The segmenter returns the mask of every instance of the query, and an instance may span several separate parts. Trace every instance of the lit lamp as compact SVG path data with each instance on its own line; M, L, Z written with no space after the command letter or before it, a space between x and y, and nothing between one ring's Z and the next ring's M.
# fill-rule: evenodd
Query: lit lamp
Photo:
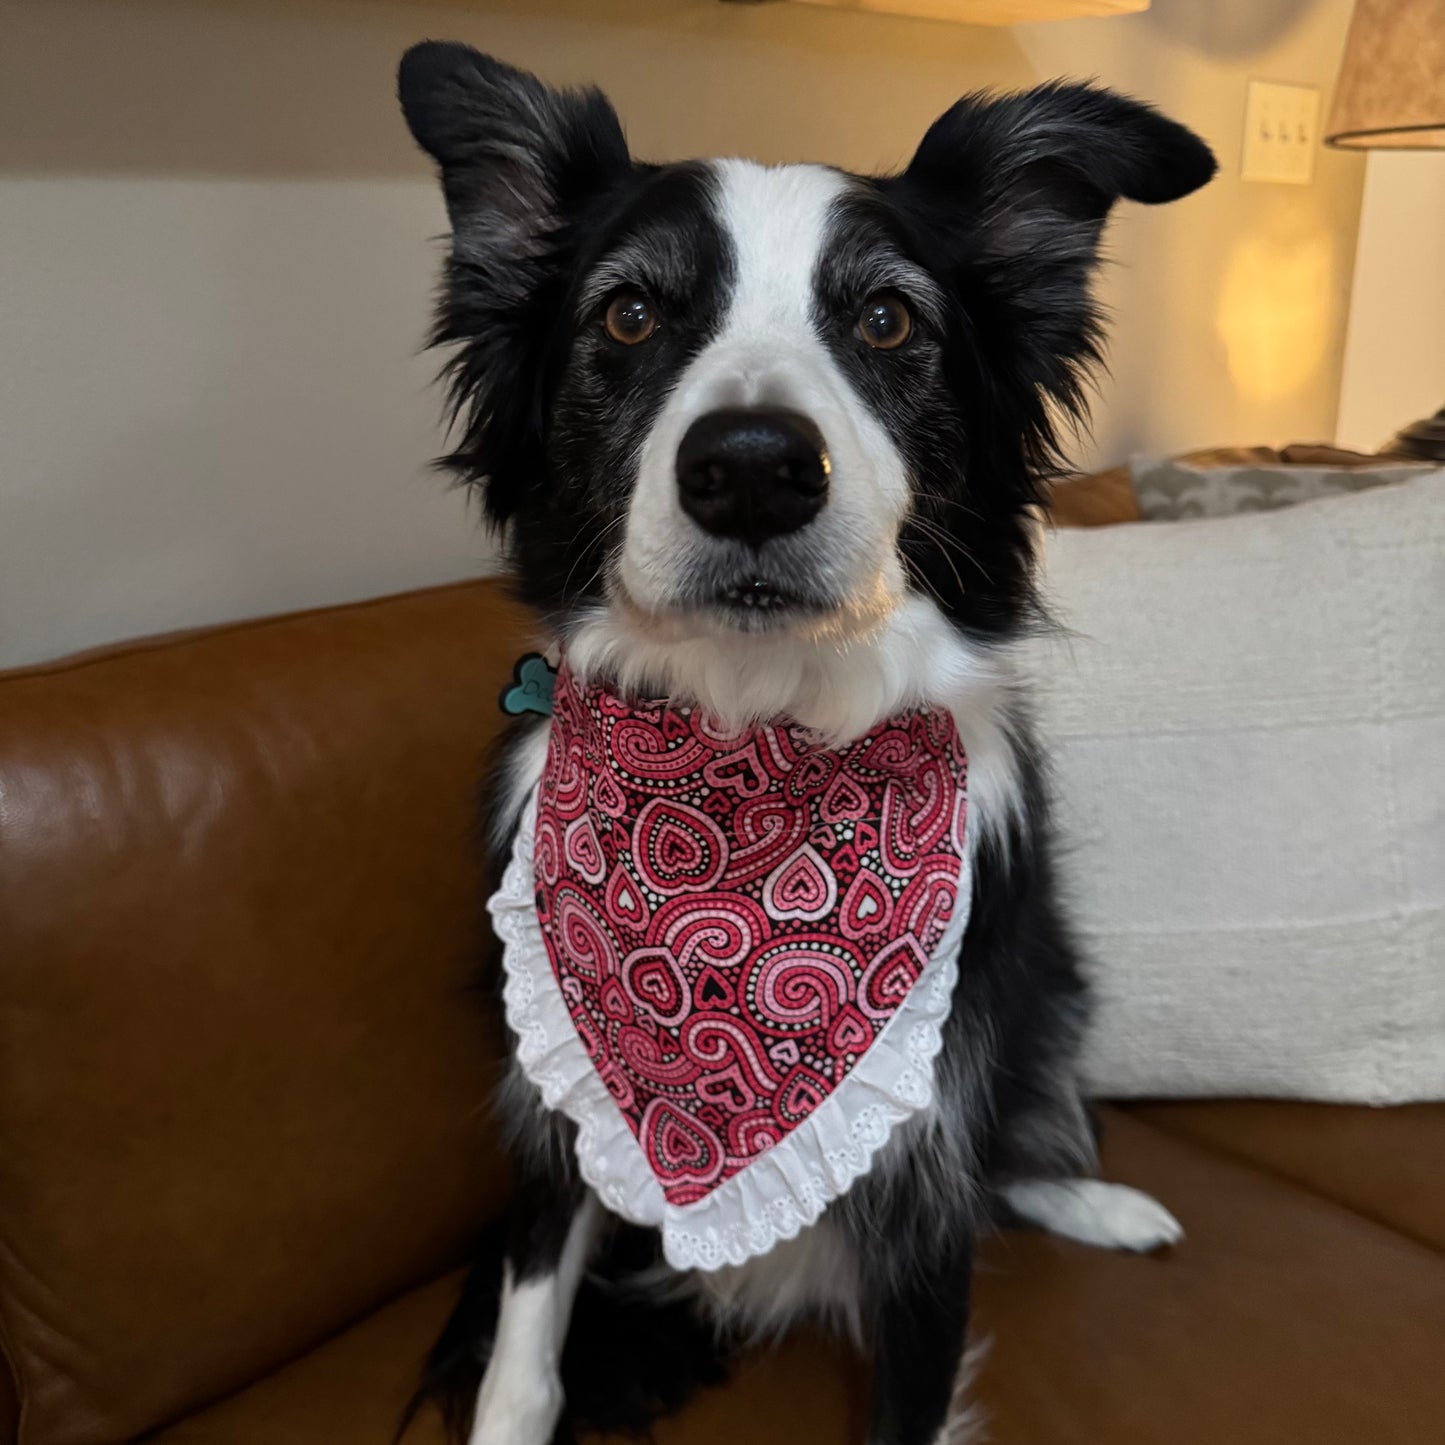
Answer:
M1326 143L1336 148L1408 150L1445 149L1445 0L1357 0L1325 136ZM1416 422L1398 434L1390 451L1427 460L1445 460L1445 411L1445 406L1433 417Z

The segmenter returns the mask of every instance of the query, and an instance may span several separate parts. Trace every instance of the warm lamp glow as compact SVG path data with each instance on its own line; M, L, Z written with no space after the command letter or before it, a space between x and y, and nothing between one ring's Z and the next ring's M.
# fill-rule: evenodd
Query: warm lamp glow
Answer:
M1242 398L1257 403L1273 403L1299 393L1309 384L1324 360L1331 339L1328 306L1333 258L1330 237L1321 233L1303 239L1263 236L1252 237L1237 247L1225 270L1220 295L1216 329L1225 347L1231 380Z
M1445 149L1445 0L1357 0L1326 134L1326 143L1343 148Z

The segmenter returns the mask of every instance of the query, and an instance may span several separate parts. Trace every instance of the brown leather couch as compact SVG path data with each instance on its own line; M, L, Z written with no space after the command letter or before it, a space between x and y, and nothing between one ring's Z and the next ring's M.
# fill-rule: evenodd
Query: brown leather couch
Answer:
M127 645L0 677L0 1420L4 1445L385 1445L421 1358L447 1309L473 1230L502 1205L507 1180L481 1106L498 1056L499 1025L485 997L469 987L482 926L472 803L481 752L498 723L497 692L527 628L491 584L478 583ZM994 1240L982 1269L977 1335L993 1339L976 1387L996 1445L1435 1445L1445 1433L1445 1105L1383 1111L1262 1103L1189 1103L1106 1110L1106 1172L1157 1194L1186 1222L1189 1240L1166 1258L1116 1257L1032 1234ZM754 1363L660 1432L665 1445L861 1442L867 1380L846 1351L806 1337ZM408 1445L437 1445L429 1416L407 1434Z

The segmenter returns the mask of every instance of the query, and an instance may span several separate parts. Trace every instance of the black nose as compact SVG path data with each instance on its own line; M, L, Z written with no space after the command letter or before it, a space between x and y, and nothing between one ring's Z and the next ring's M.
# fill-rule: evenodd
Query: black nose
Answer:
M769 539L799 529L821 510L827 495L829 466L824 439L816 425L804 415L780 410L720 410L700 416L685 433L677 453L677 473L682 509L707 532L719 536L738 538L756 547Z

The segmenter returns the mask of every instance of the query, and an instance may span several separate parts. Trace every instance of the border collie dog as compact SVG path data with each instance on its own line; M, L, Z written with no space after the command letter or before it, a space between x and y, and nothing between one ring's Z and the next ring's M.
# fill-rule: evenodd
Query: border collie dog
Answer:
M1034 567L1039 508L1058 463L1059 419L1079 418L1101 331L1089 288L1107 215L1118 198L1158 204L1192 193L1216 168L1206 144L1147 106L1092 85L1054 83L1019 94L964 97L931 126L902 174L867 178L822 165L634 161L612 106L597 90L561 91L461 44L423 42L401 61L398 93L412 134L438 164L453 232L434 341L452 348L449 370L458 443L445 463L478 490L523 598L542 615L561 653L564 683L603 717L636 699L647 727L674 716L693 739L806 734L837 754L902 716L966 756L967 848L941 1006L925 1052L923 1090L827 1189L809 1177L766 1246L704 1255L598 1187L586 1129L538 1083L510 1005L515 1057L496 1098L516 1173L512 1216L474 1268L417 1396L440 1404L455 1437L479 1445L544 1445L589 1428L644 1430L698 1382L718 1378L729 1348L813 1317L852 1333L875 1361L870 1445L930 1445L944 1437L965 1346L974 1240L996 1225L1030 1223L1094 1245L1148 1251L1178 1238L1178 1224L1146 1195L1092 1178L1097 1150L1075 1063L1089 1003L1051 864L1044 768L1010 659L1014 643L1041 624ZM556 722L532 717L506 737L492 777L487 813L500 876L537 813ZM725 1085L749 1098L799 1057L783 1029L772 1053ZM701 1190L662 1195L649 1177L659 1211L680 1220ZM850 1068L867 1027L831 1037ZM846 950L818 943L820 979ZM614 1005L629 1018L650 984ZM778 918L821 918L795 901ZM685 1142L694 1115L667 1124Z

